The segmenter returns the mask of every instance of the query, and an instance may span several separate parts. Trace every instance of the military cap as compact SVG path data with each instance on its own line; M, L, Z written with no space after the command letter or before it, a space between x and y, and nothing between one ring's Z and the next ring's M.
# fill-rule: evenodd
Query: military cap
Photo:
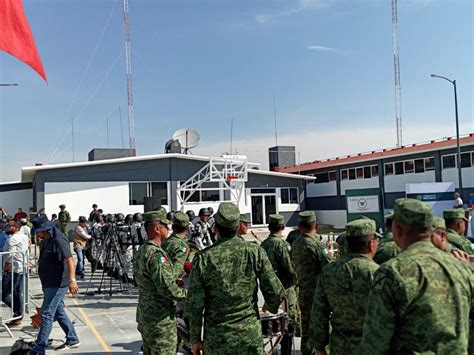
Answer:
M298 216L299 222L312 223L316 222L316 216L314 212L315 211L302 211L304 212L300 212Z
M376 224L374 220L368 219L357 219L347 224L345 229L345 233L347 237L359 237L366 236L374 234L380 236L376 231Z
M431 207L418 200L414 199L406 198L400 198L395 201L394 214L393 219L398 220L402 222L410 225L414 225L422 227L431 228L433 224L433 213Z
M393 220L394 214L393 210L392 212L389 213L384 216L385 220L389 220L387 221Z
M234 203L228 202L224 202L219 205L218 210L214 217L215 219L215 223L225 228L237 228L240 222L240 212L238 207Z
M157 221L164 224L171 224L171 220L170 222L166 217L166 211L163 209L161 209L157 211L152 211L144 213L143 215L145 223L148 222L152 222Z
M59 204L59 208L66 208L66 205L65 204L61 204L60 206Z
M269 225L284 226L284 218L282 215L276 214L270 214L269 217Z
M465 216L465 212L464 209L460 208L455 208L453 209L449 209L444 211L443 214L444 219L464 219L465 221L469 221L468 220Z
M240 214L240 221L246 223L251 223L251 218L250 213L246 213L244 214Z
M434 216L433 219L433 228L436 229L446 229L446 225L444 219L436 216Z
M175 225L179 227L188 227L189 225L189 218L187 214L179 211L174 214L173 225Z

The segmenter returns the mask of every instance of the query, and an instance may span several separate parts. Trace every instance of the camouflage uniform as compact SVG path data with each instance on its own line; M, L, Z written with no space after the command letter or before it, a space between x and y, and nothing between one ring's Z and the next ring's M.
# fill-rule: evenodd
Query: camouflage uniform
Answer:
M413 354L417 353L432 354L466 354L468 345L469 321L469 313L473 306L473 292L474 286L472 272L468 264L459 261L434 247L430 241L421 240L410 245L395 258L383 264L376 273L370 294L368 311L365 318L362 340L357 354ZM433 217L431 208L419 201L411 199L397 199L395 205L394 220L428 229L432 227Z
M204 332L203 347L206 355L243 354L262 354L263 348L263 343L257 303L257 293L259 285L265 299L267 308L272 312L276 312L284 297L284 290L273 270L269 260L264 251L256 245L242 241L239 237L225 238L218 236L217 242L212 246L197 253L193 262L191 273L191 279L186 307L186 314L190 321L190 342L194 344L201 341L201 332L204 318ZM237 228L240 218L238 207L229 202L225 202L220 205L215 217L216 224L225 228Z
M373 259L376 263L380 265L393 258L397 256L401 251L400 249L392 239L391 241L387 241L380 243L379 247Z
M291 337L297 324L297 305L296 292L294 287L297 282L297 277L295 269L290 256L288 244L279 236L271 234L266 240L262 242L261 246L265 251L277 276L281 282L287 293L289 323L289 336L285 336L284 341L282 341L282 353L284 348L287 354L291 353ZM273 214L269 216L269 224L280 225L284 227L284 217L280 215L275 215Z
M298 229L294 229L288 234L286 238L286 242L290 244L290 247L293 243L298 237L301 234L299 230Z
M138 329L142 336L145 355L150 354L157 355L162 354L167 355L176 354L177 334L175 317L176 301L185 299L186 291L178 287L175 281L172 264L163 249L153 241L149 240L137 250L134 260L134 276L139 288L139 296L136 319L138 325ZM144 214L145 222L155 221L157 220L163 223L169 223L166 218L166 213L161 211L153 211Z
M251 218L250 213L245 213L247 214L240 214L240 222L246 223L249 224L251 223ZM244 235L237 234L237 237L241 239L241 240L245 240L246 239L242 236Z
M337 237L336 242L338 245L338 253L340 258L344 257L345 255L349 254L346 238L346 233L344 232Z
M294 242L291 249L291 255L297 274L299 285L298 301L301 313L302 333L301 345L302 355L312 354L313 350L309 343L309 336L308 331L311 311L314 295L320 272L325 265L329 263L329 258L322 252L325 248L319 240L320 239L318 235L301 234ZM304 211L299 214L299 222L304 221L308 223L316 223L316 218L313 211Z
M162 243L162 248L170 258L173 265L173 271L176 278L183 274L184 270L184 266L185 262L190 260L190 248L187 239L187 230L181 234L176 234L174 233ZM173 224L184 228L189 225L189 217L185 213L181 212L176 212L173 220Z
M457 232L450 228L447 228L447 232L448 242L454 247L471 255L474 255L474 250L473 245L468 239L463 236L459 235ZM444 211L443 214L444 219L461 219L467 221L465 217L464 210L459 208L454 209L449 209Z
M375 273L379 266L368 256L363 254L349 253L336 262L326 265L321 272L314 298L310 324L311 341L317 351L324 351L327 345L330 344L330 355L337 355L356 354L357 347L362 337L362 329L367 306L370 288ZM355 220L346 225L347 238L355 238L375 234L376 226L373 220ZM329 335L330 324L333 330Z
M71 217L68 211L64 209L64 211L60 211L58 214L59 228L63 234L67 237L68 234L66 233L68 232L67 228L68 224L71 220ZM63 206L62 204L60 207Z

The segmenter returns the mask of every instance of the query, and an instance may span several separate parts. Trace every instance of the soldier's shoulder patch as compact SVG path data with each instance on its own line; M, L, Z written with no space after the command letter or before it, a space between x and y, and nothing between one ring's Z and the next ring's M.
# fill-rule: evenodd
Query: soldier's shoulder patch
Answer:
M168 262L168 258L167 260L166 256L160 255L158 259L161 264L164 264Z
M180 246L179 250L182 252L186 253L186 254L190 252L190 251L186 246L182 245L183 246Z

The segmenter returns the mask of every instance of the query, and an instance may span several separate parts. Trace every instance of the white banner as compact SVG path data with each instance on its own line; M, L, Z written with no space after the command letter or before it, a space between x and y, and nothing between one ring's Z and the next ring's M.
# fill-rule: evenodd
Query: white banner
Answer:
M347 209L348 213L375 213L379 212L379 196L377 195L367 196L361 196L347 197L347 202L348 204Z

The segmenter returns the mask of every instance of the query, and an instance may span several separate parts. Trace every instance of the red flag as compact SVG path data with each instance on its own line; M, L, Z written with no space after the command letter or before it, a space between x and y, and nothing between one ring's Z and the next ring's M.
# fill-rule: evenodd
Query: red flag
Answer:
M0 0L0 49L14 56L28 65L33 69L47 82L46 75L36 48L32 34L22 6L22 0Z

